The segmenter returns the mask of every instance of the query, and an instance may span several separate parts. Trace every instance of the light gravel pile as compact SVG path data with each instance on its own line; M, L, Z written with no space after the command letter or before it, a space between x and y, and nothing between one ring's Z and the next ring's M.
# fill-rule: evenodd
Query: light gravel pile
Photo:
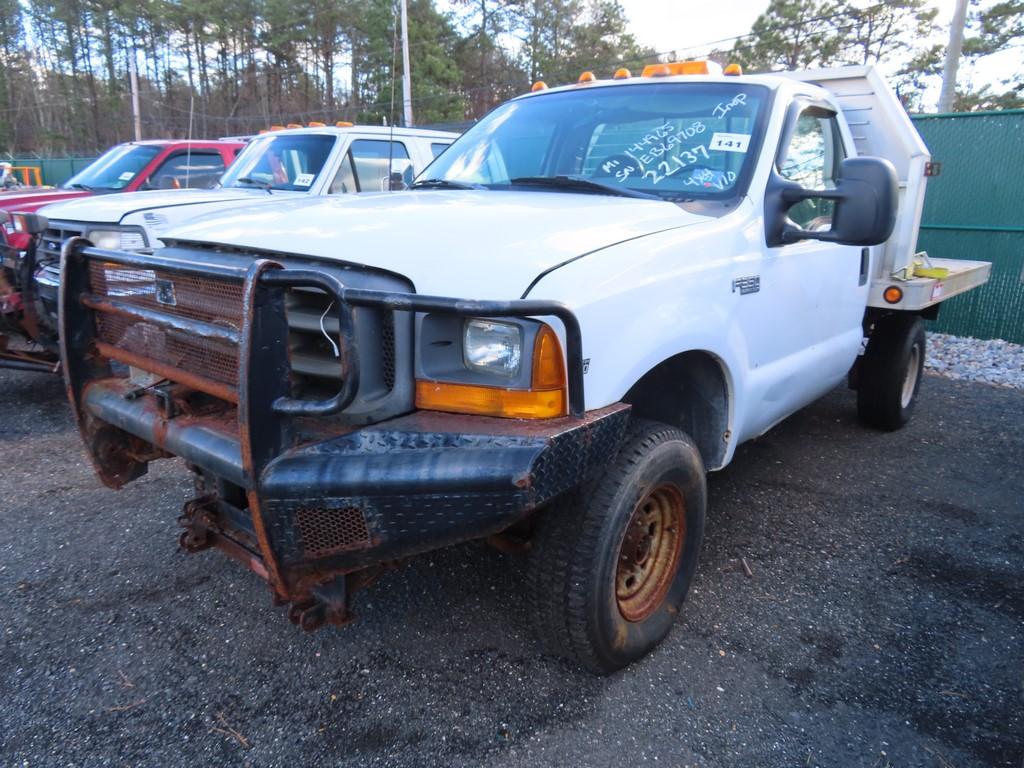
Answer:
M928 333L927 343L926 369L950 378L988 383L1020 389L1024 389L1024 345L1001 340L983 340L938 333Z

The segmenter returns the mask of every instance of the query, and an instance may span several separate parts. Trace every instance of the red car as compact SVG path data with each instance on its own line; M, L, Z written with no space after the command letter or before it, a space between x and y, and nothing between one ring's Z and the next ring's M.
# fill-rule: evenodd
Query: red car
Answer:
M110 149L87 167L55 189L15 190L0 193L0 210L12 213L34 212L43 206L62 200L90 195L183 187L200 188L212 186L245 145L243 141L227 139L210 141L156 140L120 144ZM17 217L12 217L0 230L0 244L22 252L27 246L29 234L24 232ZM1 248L6 263L8 255L8 248Z
M245 144L242 139L225 139L208 141L158 140L126 143L115 146L56 189L14 190L0 193L0 214L12 214L0 217L0 367L13 367L29 370L53 370L58 355L54 340L41 330L33 297L26 287L32 284L31 264L24 256L32 237L21 214L33 213L45 205L67 199L91 195L159 189L212 187ZM35 343L28 351L14 349L8 345L8 328Z

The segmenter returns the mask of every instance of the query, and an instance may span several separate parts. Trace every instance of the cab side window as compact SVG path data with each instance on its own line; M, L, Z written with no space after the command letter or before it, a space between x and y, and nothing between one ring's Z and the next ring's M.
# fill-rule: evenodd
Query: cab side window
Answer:
M351 151L348 151L342 159L340 167L334 179L331 184L328 194L340 194L355 193L360 191L357 184L354 170Z
M412 182L414 174L410 157L404 143L397 141L358 139L352 142L348 155L353 168L359 192L380 191L403 188Z
M165 160L151 176L147 186L151 189L209 188L215 184L225 169L224 160L218 152L194 152L177 154Z
M805 189L834 189L841 162L846 156L836 116L817 108L811 108L800 115L778 171L783 178L797 183ZM830 228L835 203L831 200L813 199L803 201L789 209L789 218L801 228L811 230L826 230Z

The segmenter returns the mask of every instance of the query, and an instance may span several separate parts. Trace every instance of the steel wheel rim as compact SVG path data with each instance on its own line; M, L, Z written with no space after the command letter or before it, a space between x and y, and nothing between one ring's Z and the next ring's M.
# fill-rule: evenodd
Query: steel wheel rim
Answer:
M901 408L906 408L909 404L913 397L918 377L918 372L920 360L920 348L918 344L914 344L911 350L908 366L904 378L901 395Z
M664 484L655 488L642 498L633 511L619 547L615 577L616 599L620 613L627 621L636 622L646 620L663 602L677 573L686 534L685 502L678 488L670 484Z

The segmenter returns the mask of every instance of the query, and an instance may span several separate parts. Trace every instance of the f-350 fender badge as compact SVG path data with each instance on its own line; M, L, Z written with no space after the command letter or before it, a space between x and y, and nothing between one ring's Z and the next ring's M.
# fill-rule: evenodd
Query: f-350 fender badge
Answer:
M760 292L760 279L759 275L734 278L732 282L732 292L734 293L738 290L743 295Z

